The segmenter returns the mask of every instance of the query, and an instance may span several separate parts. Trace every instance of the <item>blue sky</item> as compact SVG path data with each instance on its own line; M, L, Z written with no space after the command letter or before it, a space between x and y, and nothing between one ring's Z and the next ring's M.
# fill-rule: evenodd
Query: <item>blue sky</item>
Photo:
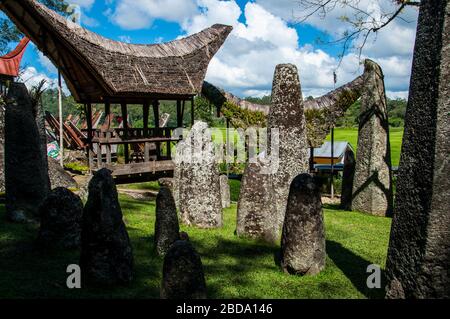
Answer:
M294 0L110 0L69 0L80 7L82 25L90 30L112 39L126 42L147 44L168 41L197 32L215 23L231 24L235 29L212 61L208 70L207 80L240 96L261 96L270 93L274 66L279 63L294 63L298 67L304 96L319 96L333 88L333 72L336 68L341 47L336 45L324 45L317 42L318 38L329 41L341 36L347 26L339 20L339 16L353 14L345 8L337 8L324 19L318 16L313 16L301 24L297 22L304 13ZM387 94L392 97L407 97L416 24L417 14L416 9L409 9L403 13L403 19L397 19L374 37L370 37L362 56L371 58L380 64L384 71ZM33 47L27 50L24 60L27 69L23 77L30 85L43 78L51 82L56 78L55 67ZM337 72L339 85L351 80L362 72L356 52L350 50L346 54ZM361 8L370 12L381 13L392 8L392 0L371 1L367 0L358 0Z

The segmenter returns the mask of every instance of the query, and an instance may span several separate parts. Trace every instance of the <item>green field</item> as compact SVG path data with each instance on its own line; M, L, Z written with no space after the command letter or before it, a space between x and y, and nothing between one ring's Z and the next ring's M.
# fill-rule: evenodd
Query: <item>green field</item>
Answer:
M398 166L400 158L401 147L403 135L403 128L396 128L390 127L390 138L391 154L392 166ZM358 128L335 128L334 134L335 136L335 141L348 141L356 151L357 147L358 133ZM331 140L331 135L327 135L327 140Z
M390 136L391 154L392 166L398 166L400 157L402 139L403 137L403 127L390 127ZM335 141L348 141L356 151L357 147L358 133L358 128L335 128ZM213 137L216 137L218 131L222 131L223 137L223 141L225 141L225 129L219 128L213 132ZM237 133L235 133L233 138L237 139L238 137ZM326 139L331 141L331 137L329 134ZM230 133L230 139L232 136Z
M234 235L236 216L236 203L231 208L224 210L225 225L222 229L206 230L182 226L182 230L188 232L191 241L200 254L202 259L210 298L383 298L383 289L369 290L366 286L366 269L369 264L380 264L384 269L391 219L371 216L360 213L340 211L332 207L324 208L327 243L327 257L325 270L316 276L299 277L283 273L275 261L279 255L279 246L265 244L260 242L239 238ZM70 290L66 288L66 266L78 262L79 252L38 251L33 243L37 233L37 225L18 225L4 222L4 205L0 206L0 298L158 298L163 260L155 254L153 248L155 213L155 202L135 200L122 194L120 200L134 252L135 268L135 277L132 283L127 287L104 288L94 287Z

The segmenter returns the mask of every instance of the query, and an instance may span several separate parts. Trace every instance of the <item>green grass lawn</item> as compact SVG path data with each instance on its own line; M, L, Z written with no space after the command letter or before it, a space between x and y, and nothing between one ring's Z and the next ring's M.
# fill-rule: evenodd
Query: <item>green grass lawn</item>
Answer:
M331 206L324 209L327 243L327 258L325 270L316 276L299 277L283 273L275 261L279 255L279 247L251 240L239 238L234 235L236 216L236 203L231 208L224 210L224 227L220 229L206 230L183 226L182 230L188 232L192 243L200 254L202 259L210 298L383 298L383 291L379 289L371 290L366 287L366 269L369 264L380 264L384 269L391 219L371 216L360 213L340 211ZM155 202L135 200L121 194L120 200L134 252L135 268L135 278L128 287L104 288L95 287L70 290L66 288L66 266L78 262L79 252L38 251L33 244L37 231L37 226L10 224L5 222L4 205L0 206L0 298L159 298L162 264L163 260L154 253L153 247L155 214Z
M398 166L400 157L401 147L403 135L403 128L397 128L391 127L389 132L390 138L391 154L392 166ZM357 147L358 133L358 128L335 128L334 134L335 136L335 141L348 141L356 151ZM331 140L331 135L327 135L327 140Z

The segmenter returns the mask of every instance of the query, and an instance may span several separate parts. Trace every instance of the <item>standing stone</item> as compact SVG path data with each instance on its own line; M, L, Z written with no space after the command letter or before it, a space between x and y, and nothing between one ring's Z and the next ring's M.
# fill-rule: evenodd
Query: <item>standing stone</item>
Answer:
M155 234L155 245L157 253L161 256L165 254L172 244L179 239L179 226L177 213L174 199L169 188L163 186L160 189L156 198L156 211Z
M177 211L179 208L179 200L177 182L178 178L175 177L171 178L166 177L158 179L158 185L161 187L165 187L169 189L170 190L176 206Z
M386 274L388 281L387 298L450 298L450 161L449 153L450 145L450 2L446 1L422 1L420 8L409 95L405 121L405 127L398 176L396 199L386 266Z
M42 159L41 158L42 164L45 170L49 173L48 157L47 150L47 135L45 125L45 114L42 103L38 100L32 99L33 109L33 114L35 118L36 125L38 129L39 135L39 140L40 152ZM47 184L46 189L52 189L51 185L50 176L46 179ZM64 185L60 185L61 187L65 187Z
M346 210L351 210L352 199L353 185L354 176L356 163L355 160L355 156L353 151L349 149L345 152L343 172L342 180L341 199L341 209Z
M33 107L27 89L23 83L11 83L8 93L5 120L5 175L6 197L6 208L7 218L12 221L23 221L29 218L36 218L38 214L38 208L45 198L49 190L47 166L42 156L38 129L33 112Z
M89 184L93 176L88 174L85 180L81 182L81 185L79 185L79 189L78 194L83 202L84 203L86 203L88 199L89 191Z
M237 227L236 232L238 236L259 239L272 243L278 242L279 238L278 218L275 212L275 206L272 185L272 175L264 173L265 164L260 161L247 164L241 183L241 188L239 196L237 211Z
M48 175L49 175L51 190L59 187L70 188L78 188L77 182L73 179L71 175L65 171L55 159L48 157L47 161L48 165Z
M353 189L352 210L359 211L381 216L391 216L393 205L392 180L388 117L383 76L382 70L377 64L370 60L365 60L364 85L363 93L361 99L361 106L359 119L358 142L355 173L353 184Z
M231 206L230 197L230 187L228 183L228 179L227 175L220 175L220 186L221 198L222 208L227 208Z
M179 200L181 219L184 224L207 228L221 227L223 223L222 216L222 208L220 190L219 173L215 158L214 145L207 124L203 122L196 122L190 132L186 139L178 144L175 162L176 166L174 175L179 179L175 182L178 184L177 189Z
M94 174L89 184L89 193L88 200L84 208L82 224L80 265L82 272L89 280L102 284L109 285L129 283L132 279L133 275L133 258L132 249L129 238L123 219L121 208L118 199L117 190L110 171L106 169L101 169Z
M292 274L307 275L311 275L319 273L325 266L326 255L325 244L325 236L323 216L320 190L314 178L308 174L300 174L291 183L286 213L283 228L281 246L282 256L281 265L284 271Z
M280 230L282 226L291 182L298 174L308 172L309 162L309 154L306 133L306 126L301 88L298 72L296 66L291 64L281 64L276 67L273 81L272 94L272 104L268 118L268 135L271 129L279 129L279 166L278 170L273 177L273 189L276 208L277 223ZM272 147L271 138L269 137L268 142L270 151Z
M4 193L5 191L5 178L4 173L5 175L4 166L4 144L5 140L4 137L5 115L5 109L3 104L2 103L2 98L0 95L0 193Z
M178 240L172 245L165 257L163 267L163 277L161 291L161 298L166 299L206 299L206 285L201 258L192 246L189 241Z
M74 248L80 247L81 223L83 211L83 205L80 198L69 190L61 187L51 191L39 208L40 222L40 226L38 238L38 245L45 247Z

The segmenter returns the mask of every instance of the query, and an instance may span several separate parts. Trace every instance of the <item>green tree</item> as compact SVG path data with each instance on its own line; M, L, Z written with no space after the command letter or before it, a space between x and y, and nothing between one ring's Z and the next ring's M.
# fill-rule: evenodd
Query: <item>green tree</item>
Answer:
M20 41L23 35L9 18L2 14L0 16L0 54L4 54L11 50L10 45L12 43ZM62 0L38 0L42 3L48 7L65 16L69 15L68 9L69 5L66 1Z

